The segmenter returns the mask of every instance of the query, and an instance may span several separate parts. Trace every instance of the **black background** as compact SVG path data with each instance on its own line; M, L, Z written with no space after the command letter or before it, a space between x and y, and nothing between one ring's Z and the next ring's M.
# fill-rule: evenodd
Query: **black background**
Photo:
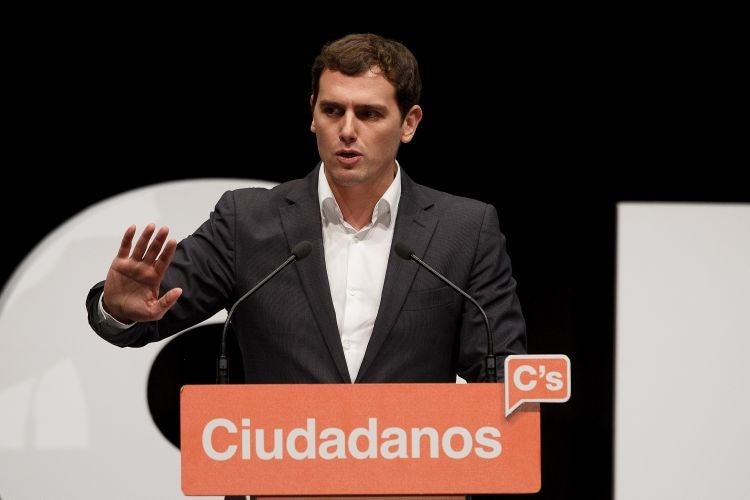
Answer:
M307 174L317 160L309 113L310 65L322 43L352 31L373 31L403 41L416 55L422 68L424 118L413 143L402 147L400 161L414 181L492 203L498 208L528 325L530 353L565 353L572 359L573 396L566 405L542 405L543 485L541 492L524 498L611 498L613 474L614 311L616 202L630 200L748 202L747 184L738 180L748 165L739 124L746 122L738 89L747 89L734 55L734 33L708 21L684 23L678 18L662 17L656 22L602 16L593 23L573 16L565 22L505 19L501 24L488 20L453 27L397 22L379 25L310 22L307 29L277 25L274 37L259 34L258 23L181 23L165 17L153 25L115 23L108 17L90 25L57 26L22 34L11 44L7 125L4 194L1 203L6 225L0 282L4 282L27 253L54 228L89 205L126 190L166 180L206 177L246 177L280 182Z

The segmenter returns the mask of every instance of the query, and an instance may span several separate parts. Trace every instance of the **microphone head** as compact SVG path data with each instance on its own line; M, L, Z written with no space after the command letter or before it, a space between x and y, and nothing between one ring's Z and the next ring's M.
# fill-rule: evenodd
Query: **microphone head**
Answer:
M301 241L294 246L291 251L291 254L295 256L297 260L303 259L311 253L312 249L312 244L308 241Z
M397 255L402 258L409 261L414 253L412 249L408 246L402 242L397 242L394 246L394 250Z

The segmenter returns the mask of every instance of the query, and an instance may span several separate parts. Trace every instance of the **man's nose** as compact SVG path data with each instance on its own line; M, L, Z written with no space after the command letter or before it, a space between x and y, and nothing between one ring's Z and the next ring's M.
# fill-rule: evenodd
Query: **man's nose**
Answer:
M351 144L356 141L357 137L356 129L355 124L355 118L352 113L346 113L342 121L340 130L339 135L341 141L346 144Z

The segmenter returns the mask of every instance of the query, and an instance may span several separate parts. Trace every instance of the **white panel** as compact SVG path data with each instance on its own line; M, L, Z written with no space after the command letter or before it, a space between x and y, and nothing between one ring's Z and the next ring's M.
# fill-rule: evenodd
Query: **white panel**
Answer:
M618 205L615 440L615 499L620 500L710 499L743 500L750 498L750 362L750 205L623 203Z
M0 418L0 453L5 450L23 449L27 446L28 426L30 411L30 404L34 383L33 379L20 380L13 385L0 389L0 410L2 414Z
M273 183L234 179L204 179L167 183L135 190L112 198L81 212L46 237L20 265L0 296L0 499L5 500L38 499L184 499L180 489L179 452L157 430L150 416L146 396L147 378L153 361L164 344L154 344L138 349L123 349L110 345L92 333L87 323L84 300L90 286L103 279L127 226L135 222L140 230L149 222L169 225L172 236L180 240L205 220L224 190L250 186L271 187ZM208 322L223 322L224 312Z
M42 374L35 391L35 398L33 408L34 420L34 443L36 449L86 449L90 444L90 426L85 401L83 386L76 372L76 367L70 357L56 363Z

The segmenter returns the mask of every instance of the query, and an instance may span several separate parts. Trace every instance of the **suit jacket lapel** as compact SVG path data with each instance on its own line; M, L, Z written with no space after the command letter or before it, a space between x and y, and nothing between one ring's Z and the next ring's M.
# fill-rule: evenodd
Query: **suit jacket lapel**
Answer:
M327 347L340 374L343 382L351 382L341 342L330 292L325 262L325 252L323 246L320 209L317 199L317 188L318 170L317 168L297 187L286 196L290 204L280 209L281 220L290 248L302 241L307 240L312 244L313 250L309 256L295 265L312 311Z
M419 267L416 263L402 259L391 251L389 257L379 310L365 355L356 380L361 381L364 375L373 362L391 330L408 294ZM402 190L392 244L403 242L419 256L424 255L437 223L437 217L426 210L434 204L422 194L418 187L402 170Z

